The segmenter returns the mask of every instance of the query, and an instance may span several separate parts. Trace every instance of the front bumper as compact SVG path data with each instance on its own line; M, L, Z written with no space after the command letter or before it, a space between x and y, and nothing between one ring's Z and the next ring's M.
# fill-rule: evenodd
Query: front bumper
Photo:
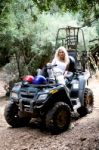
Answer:
M39 103L37 102L36 104L35 100L27 99L29 100L25 99L20 99L18 103L16 102L18 106L20 111L22 112L31 113L36 113L40 114L45 102L46 101L43 101ZM13 100L14 102L17 100Z

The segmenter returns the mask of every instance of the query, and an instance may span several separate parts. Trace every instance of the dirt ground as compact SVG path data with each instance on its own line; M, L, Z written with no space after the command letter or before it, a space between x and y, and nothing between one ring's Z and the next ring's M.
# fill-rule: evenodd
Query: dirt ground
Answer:
M10 127L6 122L4 118L4 109L7 102L6 98L2 97L5 93L4 89L3 88L4 83L0 80L0 97L1 95L0 102L0 150L99 150L99 81L96 79L94 78L90 80L89 85L89 86L92 90L94 94L94 108L92 113L87 115L88 116L79 119L72 122L72 127L66 131L58 135L52 135L49 133L45 131L40 130L40 126L38 125L30 125L29 127L15 128Z

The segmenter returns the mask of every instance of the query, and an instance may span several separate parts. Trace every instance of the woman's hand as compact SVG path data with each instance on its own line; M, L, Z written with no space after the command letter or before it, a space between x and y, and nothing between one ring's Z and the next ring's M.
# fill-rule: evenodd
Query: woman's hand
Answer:
M65 71L64 74L64 78L66 78L68 71Z
M51 67L52 65L52 63L47 63L47 67Z

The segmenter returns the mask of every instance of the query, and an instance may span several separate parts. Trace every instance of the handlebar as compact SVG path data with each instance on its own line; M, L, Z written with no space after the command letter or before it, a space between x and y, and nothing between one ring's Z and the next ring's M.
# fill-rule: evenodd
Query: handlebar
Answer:
M52 65L51 63L48 63L46 66L47 69L52 69L58 65L56 64Z

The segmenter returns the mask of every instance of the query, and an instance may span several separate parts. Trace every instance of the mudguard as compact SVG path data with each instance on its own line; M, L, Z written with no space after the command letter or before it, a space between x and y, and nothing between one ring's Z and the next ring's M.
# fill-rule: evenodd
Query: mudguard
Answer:
M52 90L51 94L45 103L42 108L42 112L44 110L49 110L49 105L51 109L52 106L53 108L53 105L57 102L61 102L59 101L64 102L70 107L70 108L73 112L73 107L71 101L70 102L69 92L67 88L63 86L58 89L59 88L57 88L53 90Z
M84 106L84 95L85 89L86 81L83 75L81 75L78 77L79 81L79 98L82 106Z

